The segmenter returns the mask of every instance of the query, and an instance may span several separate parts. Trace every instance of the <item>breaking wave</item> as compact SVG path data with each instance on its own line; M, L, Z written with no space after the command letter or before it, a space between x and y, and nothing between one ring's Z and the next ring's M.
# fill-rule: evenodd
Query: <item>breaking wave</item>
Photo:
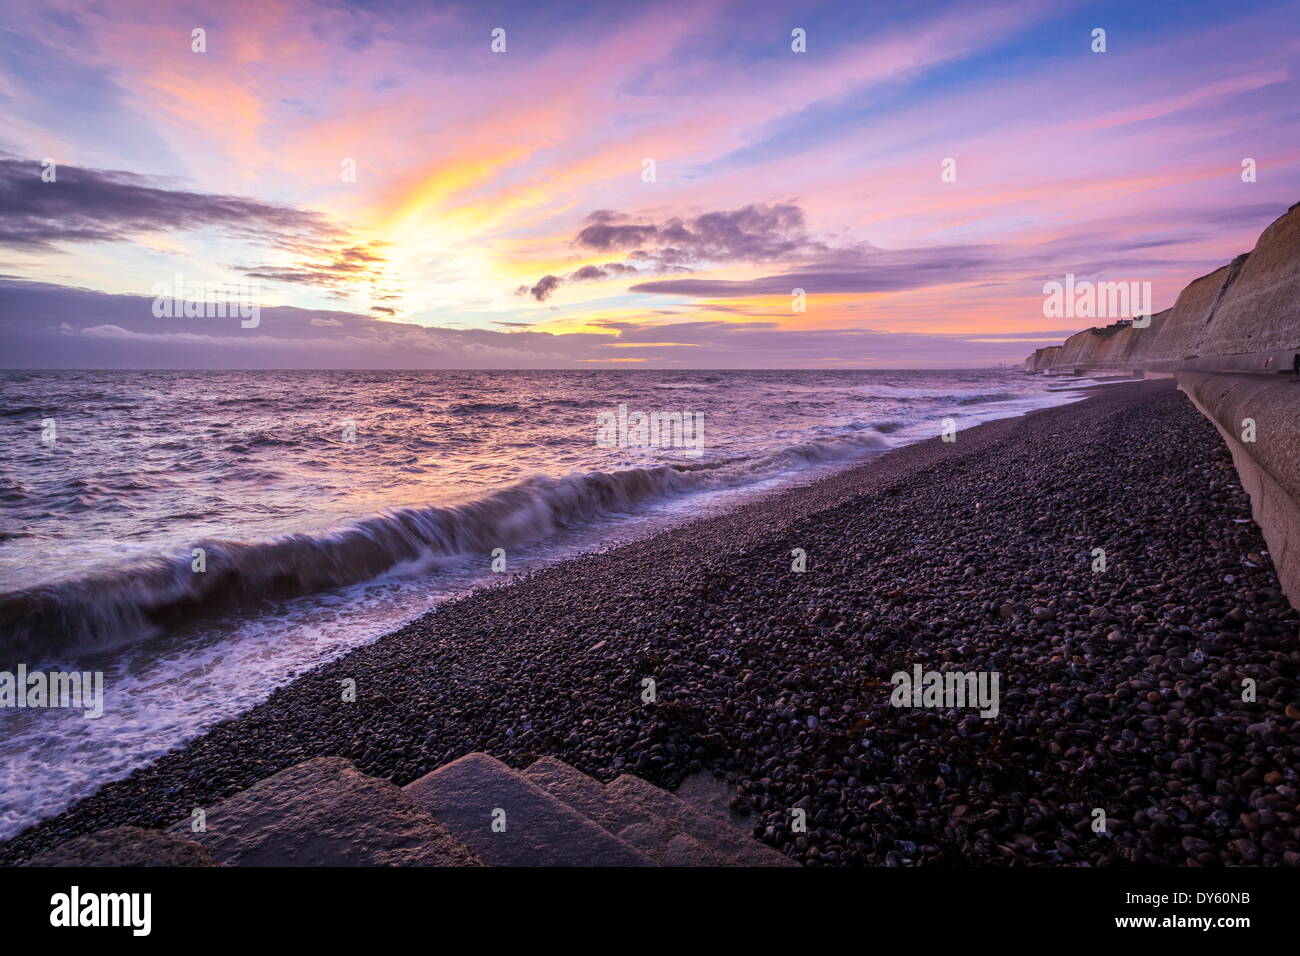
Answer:
M988 394L980 394L964 397L958 400L957 404L961 406L1009 401L1014 399L1018 396L1005 392Z
M262 600L294 597L367 581L407 566L423 568L460 557L538 541L572 525L626 512L655 500L745 485L817 463L846 459L888 447L888 441L875 429L867 428L796 444L763 456L686 464L673 463L608 472L577 473L562 477L536 476L457 506L391 509L322 533L289 535L258 543L209 538L193 544L204 551L205 571L192 570L192 549L171 557L161 556L96 574L0 595L0 659L13 660L85 647L102 647L155 632L168 624Z

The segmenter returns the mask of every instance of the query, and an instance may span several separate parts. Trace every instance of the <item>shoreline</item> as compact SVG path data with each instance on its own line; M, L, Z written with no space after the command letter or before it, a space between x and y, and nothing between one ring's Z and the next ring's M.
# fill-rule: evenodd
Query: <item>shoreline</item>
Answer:
M109 721L46 720L34 712L15 712L6 723L10 750L0 773L42 782L29 790L11 788L0 797L0 841L11 836L250 708L296 676L405 625L452 597L588 551L604 550L801 485L935 433L939 414L954 413L965 428L989 417L1021 415L1030 408L1078 400L1080 393L1046 394L1008 373L993 376L851 376L828 394L785 376L765 385L744 378L739 395L760 391L780 398L782 409L754 409L719 441L737 452L700 465L633 454L607 468L560 470L513 478L507 484L388 509L359 508L344 518L322 517L309 527L286 526L276 535L231 531L172 538L172 547L120 557L29 589L0 594L0 651L31 666L56 661L105 674ZM654 376L646 394L708 396L711 404L735 416L740 403L723 376ZM385 555L403 564L352 584L340 584ZM775 427L787 401L810 399L790 429ZM491 573L486 559L498 545L508 549L509 573ZM192 545L204 546L208 574L191 573ZM310 591L266 605L253 599L259 593L292 594L302 582ZM564 402L599 406L599 397L574 398L571 382ZM825 399L846 399L844 408Z
M517 768L550 754L604 780L625 770L669 786L703 767L733 777L757 834L803 863L1180 862L1241 854L1234 862L1299 861L1294 836L1242 815L1261 814L1255 778L1285 770L1278 742L1297 735L1283 708L1294 702L1296 614L1285 604L1268 561L1238 569L1237 553L1259 555L1259 528L1233 520L1250 516L1249 506L1213 429L1168 382L1110 384L1085 399L958 432L958 441L931 439L889 451L867 463L607 551L592 553L462 597L293 681L252 709L0 845L0 861L12 863L86 831L124 824L161 828L297 762L318 756L349 756L363 772L405 783L465 753L482 749ZM992 720L888 708L889 673L918 663L999 670L1004 675L1003 717ZM1080 809L1101 804L1116 824L1113 841L1078 838ZM1242 672L1259 683L1259 703L1236 707L1223 684ZM1114 555L1111 573L1096 581L1078 552L1105 545ZM1244 761L1228 795L1206 788L1205 763L1224 773ZM782 811L797 804L808 808L809 835L785 832ZM1141 767L1139 793L1115 792L1117 769ZM1193 751L1170 750L1165 725L1173 713ZM339 701L339 680L357 680L355 704ZM809 570L789 571L792 548L805 548ZM643 679L656 680L658 703L640 702ZM1169 756L1135 749L1126 732ZM1167 779L1157 793L1148 783L1154 771ZM1255 756L1278 766L1262 773ZM1110 448L1139 448L1120 459Z
M407 568L446 565L452 577L474 577L474 566L497 547L543 556L553 542L560 551L573 551L567 538L602 545L586 532L590 523L614 522L614 537L641 536L640 525L660 525L654 514L696 496L742 499L747 493L764 494L773 487L801 484L900 442L931 434L930 413L970 416L1023 414L1026 406L1074 398L1024 388L1008 371L995 381L952 383L954 395L938 399L938 383L926 378L918 389L927 396L922 412L906 404L911 385L862 381L863 391L879 385L881 394L862 396L870 404L854 413L803 411L792 429L744 421L709 459L630 451L616 459L530 461L527 468L499 469L498 480L475 480L456 492L436 483L426 495L408 490L383 500L368 496L318 513L303 504L302 478L270 479L269 511L284 517L258 520L247 528L230 511L240 499L194 514L197 531L166 516L149 521L152 505L106 495L111 504L132 504L144 517L113 528L134 543L126 553L108 536L71 554L67 548L39 548L40 538L23 532L4 542L12 573L0 593L0 656L14 663L128 648L177 626L217 624L258 601L306 600L407 577ZM280 445L286 473L322 465L310 457L305 464L296 457L303 449L292 443ZM247 466L266 469L273 477L279 466L271 460L246 461L250 446L233 443L232 449ZM454 471L478 460L468 451L452 454ZM205 574L193 574L194 548L204 549ZM573 422L567 419L565 440L590 443L590 435L572 433ZM251 446L290 439L260 431ZM372 452L380 468L392 468L395 455ZM556 407L598 404L564 397ZM359 467L356 460L340 464L345 479ZM512 439L526 435L501 435L507 461ZM694 401L710 374L689 388ZM727 412L720 394L708 393Z

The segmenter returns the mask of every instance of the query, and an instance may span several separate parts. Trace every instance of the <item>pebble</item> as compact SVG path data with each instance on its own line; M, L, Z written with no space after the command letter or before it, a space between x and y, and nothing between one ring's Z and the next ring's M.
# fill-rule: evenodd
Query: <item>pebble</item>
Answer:
M1300 753L1300 623L1281 592L1255 523L1232 520L1250 508L1216 431L1168 381L1109 386L1080 403L966 429L957 443L921 442L747 507L478 591L292 681L264 702L1 845L0 862L14 862L77 834L119 825L165 827L292 764L317 756L348 756L362 771L403 784L470 751L484 750L518 768L551 754L604 781L630 770L668 789L700 769L728 780L757 837L804 863L821 866L1082 865L1283 865L1300 861L1293 766ZM891 707L890 675L913 667L999 673L1000 714ZM1097 574L1076 555L1105 546L1109 568ZM789 571L793 546L818 557L803 574ZM336 688L343 677L357 679L358 701L341 705ZM805 809L808 833L792 833L790 807ZM1111 823L1104 838L1091 828L1094 807ZM1255 681L1256 700L1240 699L1246 677ZM642 701L645 678L655 680L656 700Z

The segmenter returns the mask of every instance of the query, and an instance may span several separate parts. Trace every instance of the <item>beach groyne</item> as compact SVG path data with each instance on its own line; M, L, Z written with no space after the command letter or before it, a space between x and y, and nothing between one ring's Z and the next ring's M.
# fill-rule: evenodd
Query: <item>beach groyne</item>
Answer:
M1126 320L1072 334L1062 345L1039 349L1025 361L1025 371L1055 375L1128 374L1137 377L1173 377L1199 410L1215 425L1227 444L1274 559L1286 594L1294 606L1300 606L1300 459L1296 419L1300 388L1290 374L1293 358L1300 350L1300 204L1294 205L1261 233L1253 250L1186 285L1171 308L1155 314L1142 324Z

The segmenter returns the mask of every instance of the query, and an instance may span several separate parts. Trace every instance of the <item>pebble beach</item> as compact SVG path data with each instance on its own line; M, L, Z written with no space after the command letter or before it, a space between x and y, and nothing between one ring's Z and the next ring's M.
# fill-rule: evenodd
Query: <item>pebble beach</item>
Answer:
M669 789L696 771L713 772L735 790L732 806L757 838L805 866L1300 864L1295 765L1300 756L1299 621L1284 597L1226 449L1214 429L1169 380L1105 385L1084 401L989 423L891 451L837 474L609 551L587 555L470 594L292 681L264 702L0 846L0 862L14 863L78 834L123 825L163 828L290 765L319 756L347 756L364 772L404 784L467 753L482 750L517 768L551 755L603 780L629 771ZM891 674L915 668L999 674L1000 712L891 706ZM341 699L345 681L355 681L356 700ZM796 550L806 555L803 572L791 569Z

